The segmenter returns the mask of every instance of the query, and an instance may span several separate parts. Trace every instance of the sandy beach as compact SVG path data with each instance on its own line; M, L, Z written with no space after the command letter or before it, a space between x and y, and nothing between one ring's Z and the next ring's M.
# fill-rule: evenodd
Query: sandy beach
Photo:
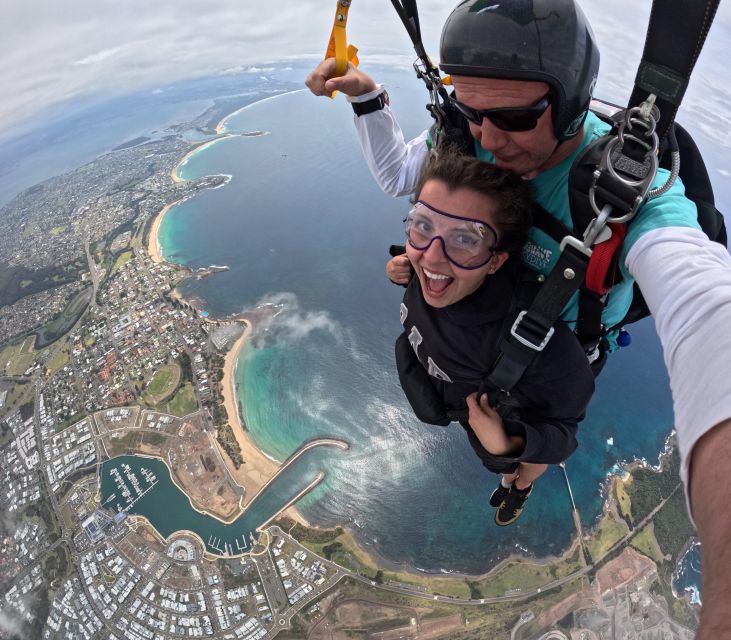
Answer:
M222 392L225 406L233 432L241 449L242 455L245 462L237 471L231 464L229 468L231 474L238 483L245 488L246 494L244 501L247 505L258 492L276 473L281 465L263 454L254 444L244 426L238 410L238 404L235 375L237 359L252 332L252 326L250 322L246 322L246 328L243 334L232 347L226 355L223 372L222 385ZM306 526L310 526L294 508L290 508L285 512L288 516Z
M160 263L164 261L160 252L158 237L160 226L165 215L173 205L180 203L177 201L166 206L157 214L150 230L148 242L148 252L153 262ZM236 134L225 134L201 144L191 149L171 171L170 176L173 182L180 183L185 181L178 175L178 170L191 156L215 143L219 141L235 135Z
M245 490L244 504L248 504L259 491L276 473L282 465L263 454L254 444L244 428L239 412L236 392L235 369L238 356L252 332L252 324L247 321L244 333L228 352L225 359L222 383L222 392L225 406L233 432L239 444L245 463L237 471L223 450L221 452L228 465L231 475ZM158 237L160 226L167 212L180 201L176 201L165 206L156 216L150 229L147 248L151 259L156 263L166 262L161 253ZM184 182L178 175L178 168L195 153L213 144L235 134L225 134L200 145L189 151L170 173L171 179L176 182ZM304 526L311 526L293 507L284 513ZM180 298L176 291L172 291L175 297Z
M158 240L158 234L162 221L169 209L177 203L172 203L167 205L157 214L149 232L148 245L148 253L153 262L158 263L165 262L160 252L160 246Z
M178 175L178 169L184 165L194 155L199 152L220 141L233 137L237 137L237 134L229 133L221 133L217 126L216 131L217 137L199 144L186 153L186 154L171 172L171 176L174 182L181 182L185 181Z

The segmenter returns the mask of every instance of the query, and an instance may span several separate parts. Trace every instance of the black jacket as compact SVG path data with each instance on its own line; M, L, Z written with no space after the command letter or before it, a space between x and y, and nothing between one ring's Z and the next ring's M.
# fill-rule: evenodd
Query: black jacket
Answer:
M493 275L489 276L478 290L454 304L441 309L429 306L424 299L418 278L413 277L406 290L401 309L401 317L405 332L421 364L429 373L429 379L449 409L462 410L466 408L465 397L478 389L495 357L497 345L505 330L509 313L511 319L514 294L521 280L520 266L517 260L509 260ZM577 447L576 432L594 390L594 378L584 353L570 329L560 322L544 351L539 354L511 393L519 406L503 418L506 433L524 438L525 448L514 460L538 463L557 463L566 459Z

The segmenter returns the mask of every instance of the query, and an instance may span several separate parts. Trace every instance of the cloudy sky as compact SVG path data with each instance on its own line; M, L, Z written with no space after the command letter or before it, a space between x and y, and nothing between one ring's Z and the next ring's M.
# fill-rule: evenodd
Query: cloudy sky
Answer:
M68 99L110 92L122 94L180 79L215 73L240 66L295 56L322 55L335 9L335 0L301 0L284 4L259 0L71 0L0 0L3 18L0 24L0 75L3 87L0 103L0 131L11 131L21 120L48 106ZM583 0L582 4L595 29L602 51L602 82L606 91L612 86L629 87L644 40L650 0L612 0L610 15L605 0ZM409 42L389 0L354 0L349 19L349 39L360 47L365 62L401 53L411 58ZM716 101L728 104L729 73L723 61L725 44L731 41L731 6L723 3L699 65L699 78L690 89L704 101L706 89L713 89ZM436 59L439 28L456 0L418 0L426 46Z

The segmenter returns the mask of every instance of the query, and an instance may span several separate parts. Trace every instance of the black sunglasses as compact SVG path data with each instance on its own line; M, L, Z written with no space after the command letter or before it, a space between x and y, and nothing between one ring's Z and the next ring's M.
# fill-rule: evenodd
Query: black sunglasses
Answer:
M517 107L497 108L481 110L474 109L460 102L455 97L450 97L451 104L469 121L480 127L485 117L499 129L509 132L516 132L532 130L536 127L538 119L542 116L551 103L551 96L549 92L529 107Z

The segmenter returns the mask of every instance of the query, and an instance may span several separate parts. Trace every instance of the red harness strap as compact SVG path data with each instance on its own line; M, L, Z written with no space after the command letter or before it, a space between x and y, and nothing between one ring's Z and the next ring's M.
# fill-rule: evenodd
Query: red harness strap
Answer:
M588 289L600 295L606 294L614 284L617 271L619 253L627 232L626 224L608 224L612 232L612 236L604 242L595 246L587 268L585 282Z

